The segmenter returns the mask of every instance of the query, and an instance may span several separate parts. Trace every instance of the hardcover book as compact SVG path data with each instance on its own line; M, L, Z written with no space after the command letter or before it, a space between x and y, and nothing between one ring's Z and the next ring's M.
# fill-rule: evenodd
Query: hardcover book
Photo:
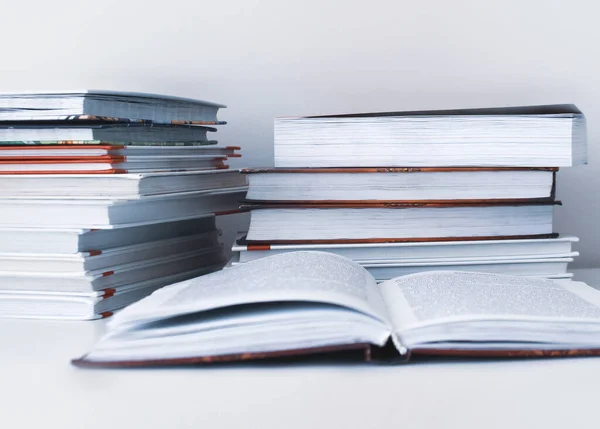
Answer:
M528 259L551 257L558 254L562 255L572 253L572 244L579 241L578 237L568 236L546 239L499 240L453 241L443 241L372 243L312 244L245 244L245 234L240 234L237 241L232 250L239 253L239 262L243 263L273 255L298 251L319 251L333 253L349 258L355 261L392 260L406 262L417 259L437 259L458 258L488 260L496 258L515 259L529 258Z
M526 200L553 201L555 194L555 184L556 168L422 168L359 168L247 169L241 171L248 175L249 184L248 200L257 202L302 203L321 203L330 201L340 203L363 203L384 201L393 202L404 202L425 201L442 203L446 202L467 201L473 202L491 200L499 202Z
M360 351L364 360L387 357L392 361L404 362L416 355L483 356L499 357L600 355L600 292L580 282L528 278L484 273L444 272L422 273L395 278L380 284L362 267L343 257L322 252L297 252L269 257L243 265L165 287L118 313L109 323L109 332L86 355L73 361L75 365L86 367L123 367L198 364L316 354L337 351Z
M39 159L33 158L20 159L18 158L0 159L0 175L37 174L115 174L181 171L227 169L228 165L223 163L228 159L224 157L216 157L209 155L205 156L162 157L158 156L106 156Z
M25 159L30 158L40 159L96 157L101 156L115 156L119 157L130 156L192 156L237 157L242 157L236 151L242 149L237 146L220 147L216 146L169 146L165 145L157 146L137 146L108 144L88 145L60 145L35 146L33 145L15 146L0 145L0 160L19 158Z
M553 232L552 225L554 202L522 201L518 203L503 203L488 201L479 203L458 202L447 204L424 202L399 203L391 202L341 204L337 203L303 204L281 204L266 202L245 204L241 208L252 209L246 244L304 244L333 243L366 243L414 241L441 241L506 239L549 238L558 236Z
M0 122L0 142L4 142L8 145L14 145L14 141L78 141L90 142L99 141L139 143L200 142L208 144L214 140L209 139L206 133L216 131L216 129L202 126L180 125L168 125L140 123L92 122L81 122L61 124L53 123L42 124L33 122L9 123Z
M67 198L74 199L139 199L146 196L214 190L229 188L246 188L246 177L240 174L238 170L220 169L216 170L206 170L137 173L107 174L10 174L0 175L0 198L27 199L44 198L53 199Z
M585 117L573 104L537 106L452 110L374 113L280 118L275 119L275 167L295 168L308 167L483 167L564 167L585 164L587 160L587 141Z
M220 104L188 98L146 93L85 89L81 90L10 93L0 93L0 121L33 120L87 120L99 117L105 120L110 119L120 119L149 121L155 123L170 123L219 124L217 117L218 109L226 107Z
M148 196L136 200L108 199L87 200L83 199L0 199L0 227L27 227L34 225L39 228L70 228L107 229L155 224L195 218L206 215L236 210L239 200L245 195L245 188L231 188L212 191L204 191Z

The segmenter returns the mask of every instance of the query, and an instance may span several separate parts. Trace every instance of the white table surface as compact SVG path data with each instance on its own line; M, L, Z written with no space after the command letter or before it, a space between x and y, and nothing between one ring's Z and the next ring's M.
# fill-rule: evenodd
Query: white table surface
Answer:
M423 362L400 366L382 366L366 364L208 367L187 369L103 370L78 369L70 365L69 360L86 352L104 331L104 322L59 322L24 320L0 320L0 428L110 429L115 428L173 429L182 428L274 428L281 429L307 427L374 428L504 428L525 427L531 428L600 427L600 358L547 359L543 360L447 361ZM600 285L600 270L582 270L577 273L579 278Z

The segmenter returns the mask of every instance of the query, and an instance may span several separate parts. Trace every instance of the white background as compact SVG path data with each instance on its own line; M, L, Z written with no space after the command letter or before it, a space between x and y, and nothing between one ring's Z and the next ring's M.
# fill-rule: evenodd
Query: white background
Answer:
M203 1L183 0L22 1L0 0L0 36L2 43L0 62L0 91L91 88L153 92L200 98L229 105L219 117L230 122L217 135L223 144L244 146L243 166L271 166L274 116L372 111L473 107L573 102L579 106L588 118L590 165L560 172L558 195L565 205L557 210L556 231L581 236L576 266L587 267L600 264L598 216L600 175L597 170L600 103L599 6L593 1L523 0L318 1L234 0Z

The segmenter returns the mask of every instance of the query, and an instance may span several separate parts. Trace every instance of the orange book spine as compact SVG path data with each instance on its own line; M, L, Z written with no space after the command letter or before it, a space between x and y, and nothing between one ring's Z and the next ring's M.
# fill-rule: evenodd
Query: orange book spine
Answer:
M247 245L247 250L250 251L266 251L271 250L271 246L267 244L263 245L256 245L251 244Z
M38 175L57 174L124 174L129 172L123 169L109 169L107 170L92 171L88 170L67 170L45 171L0 171L0 175L33 175L40 174Z
M96 163L117 163L126 161L126 157L122 156L115 156L105 155L103 156L83 157L79 156L75 157L29 157L25 158L17 157L0 157L0 164L18 164L22 165L35 164L66 164L89 163L93 162Z
M74 141L61 141L61 144L51 145L31 145L9 146L0 146L0 151L22 151L37 150L50 151L73 150L73 149L80 150L95 150L99 149L110 150L117 150L122 149L126 146L120 145L97 144L89 145L77 145L74 149Z

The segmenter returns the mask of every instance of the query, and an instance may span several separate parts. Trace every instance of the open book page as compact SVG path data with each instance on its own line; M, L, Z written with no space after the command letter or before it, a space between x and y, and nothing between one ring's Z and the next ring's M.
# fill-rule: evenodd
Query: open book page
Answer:
M322 252L294 252L269 257L166 287L117 314L110 323L112 330L133 322L140 323L235 305L256 303L293 301L325 303L346 307L361 312L389 325L386 308L376 282L365 269L347 259L340 256Z
M411 329L429 325L478 320L510 320L560 322L587 322L600 323L600 292L582 283L565 280L559 281L492 274L442 271L420 273L396 278L379 284L387 304L395 331Z

